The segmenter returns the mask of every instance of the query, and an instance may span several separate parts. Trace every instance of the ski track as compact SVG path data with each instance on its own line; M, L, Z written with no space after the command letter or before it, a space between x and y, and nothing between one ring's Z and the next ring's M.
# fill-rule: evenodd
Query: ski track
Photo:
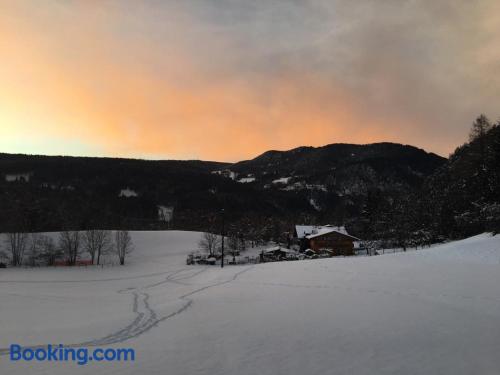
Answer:
M141 335L155 327L161 322L180 314L189 308L193 303L193 299L187 298L208 289L228 284L234 281L242 274L253 268L253 265L235 273L230 279L216 283L201 287L178 297L177 298L186 302L179 309L165 316L158 318L156 311L152 308L149 302L150 296L145 290L167 283L174 283L188 286L190 285L179 280L187 280L196 276L206 271L206 268L178 278L173 277L192 268L185 268L172 272L168 273L165 280L138 288L129 288L118 290L117 293L124 293L131 292L133 297L132 310L136 317L129 325L115 332L103 337L79 343L72 344L64 346L74 348L78 347L101 346L114 344L123 342ZM100 281L123 280L135 279L140 277L133 277L129 278L124 278L93 280L91 281ZM0 348L0 356L9 354L10 348ZM30 349L45 348L47 345L37 345L35 346L29 346ZM155 275L165 275L165 272L154 274ZM152 274L142 277L146 277L153 276ZM80 281L69 281L72 282L82 282Z

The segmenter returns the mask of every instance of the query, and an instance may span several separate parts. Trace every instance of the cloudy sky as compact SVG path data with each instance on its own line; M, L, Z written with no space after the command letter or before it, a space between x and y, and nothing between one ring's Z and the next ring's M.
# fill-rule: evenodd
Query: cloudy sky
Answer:
M195 158L226 161L246 159L270 149L288 149L302 145L321 145L338 142L363 143L390 141L412 144L445 156L466 140L471 121L482 112L495 121L500 117L500 2L496 0L186 0L179 1L131 0L0 0L0 152L188 159Z

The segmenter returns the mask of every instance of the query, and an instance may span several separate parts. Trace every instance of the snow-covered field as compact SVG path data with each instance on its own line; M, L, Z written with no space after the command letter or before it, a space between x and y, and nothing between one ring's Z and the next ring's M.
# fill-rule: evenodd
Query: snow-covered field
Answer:
M424 250L371 257L339 258L228 267L186 266L185 255L197 247L198 232L133 232L135 249L129 264L123 267L90 268L0 269L0 374L319 374L500 374L500 236L492 237L486 234ZM6 348L12 343L27 345L59 344L104 345L135 348L136 362L90 363L84 366L71 363L10 362Z

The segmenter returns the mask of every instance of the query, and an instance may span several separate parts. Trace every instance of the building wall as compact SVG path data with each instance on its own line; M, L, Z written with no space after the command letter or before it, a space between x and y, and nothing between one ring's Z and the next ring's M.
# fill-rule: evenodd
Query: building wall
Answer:
M339 233L329 233L324 235L313 238L309 240L309 247L313 250L317 252L323 250L328 250L333 251L334 255L354 255L354 246L353 239L347 236L345 236Z

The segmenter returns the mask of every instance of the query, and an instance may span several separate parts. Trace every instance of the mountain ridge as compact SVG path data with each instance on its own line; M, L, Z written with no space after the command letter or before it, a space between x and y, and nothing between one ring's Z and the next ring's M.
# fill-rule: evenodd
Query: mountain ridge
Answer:
M118 158L47 156L0 153L0 211L19 212L24 218L17 219L33 230L57 230L65 226L83 228L91 226L118 227L127 226L133 229L157 229L167 227L203 230L210 226L219 214L221 208L225 206L228 220L235 223L251 218L255 221L277 219L289 222L319 222L343 223L357 220L370 190L379 190L389 196L418 188L426 177L444 163L446 159L413 146L386 142L364 145L336 143L318 147L304 146L285 151L270 150L250 160L231 163L196 160L153 160ZM158 206L170 207L174 212L174 221L167 224L158 222ZM2 214L0 229L5 230L17 220L10 222Z
M164 162L168 161L177 162L198 162L217 163L231 165L251 161L269 153L279 153L296 152L303 149L321 149L333 146L361 146L384 145L391 145L406 146L420 150L421 150L431 155L446 159L447 158L435 153L413 145L386 141L388 142L358 143L335 142L319 146L299 146L283 150L272 149L265 151L251 159L246 159L233 162L227 161L208 160L200 159L169 159L157 158L153 159L137 157L125 157L103 156L73 155L67 155L59 154L55 155L23 153L18 153L0 152L0 158L4 156L12 157L16 156L21 157L34 157L57 158L91 159L106 159L132 161L157 162Z

